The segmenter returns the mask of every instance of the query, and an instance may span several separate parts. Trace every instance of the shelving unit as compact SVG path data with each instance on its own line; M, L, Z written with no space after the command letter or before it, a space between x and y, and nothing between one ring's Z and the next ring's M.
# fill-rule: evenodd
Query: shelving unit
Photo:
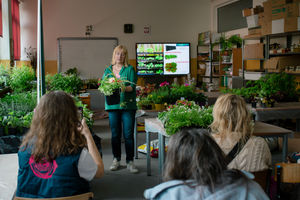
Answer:
M216 50L212 45L213 44L209 44L205 45L198 45L197 48L197 73L198 71L197 78L197 82L202 84L205 83L211 83L218 82L214 79L219 79L219 75L218 73L220 64L219 55L219 49Z
M220 55L219 45L215 45L213 48L211 44L206 45L197 45L197 64L198 70L197 68L198 73L197 78L198 82L212 83L217 86L214 90L218 90L221 88L227 87L230 78L232 81L233 76L239 76L239 71L242 67L242 48L233 48L231 52L231 57L230 61L223 61L221 53ZM227 67L231 68L230 72L227 73L223 70ZM207 70L204 73L203 69Z
M285 65L291 65L297 63L297 66L300 66L300 52L296 52L276 53L270 53L270 49L271 39L283 38L285 40L285 44L284 48L291 49L292 45L292 41L294 36L298 36L299 38L299 43L300 41L300 31L295 31L297 32L290 32L277 34L273 34L259 37L248 37L244 38L242 47L243 51L242 56L243 63L242 61L243 80L247 80L245 78L245 72L244 61L247 60L258 60L260 63L260 70L261 72L270 73L277 73L282 71L286 71L286 73L297 76L296 77L298 83L300 78L300 76L299 78L300 72L295 72L293 73L285 70L279 69L272 70L267 68L266 70L264 67L266 61L267 63L269 59L276 58L286 57L293 58L294 62L292 63L290 62ZM262 59L252 58L254 59L245 59L244 56L244 52L245 42L248 40L256 40L264 44L264 58ZM289 60L293 60L291 59L286 59Z

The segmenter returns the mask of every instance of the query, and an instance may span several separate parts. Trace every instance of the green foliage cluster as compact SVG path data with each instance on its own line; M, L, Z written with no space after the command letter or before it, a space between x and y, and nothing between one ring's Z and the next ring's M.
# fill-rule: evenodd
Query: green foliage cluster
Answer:
M201 105L205 105L205 103L207 99L204 95L203 93L196 93L195 90L195 86L193 85L184 85L172 84L170 90L170 99L168 103L173 104L179 99L183 98L190 101L194 101L198 104Z
M62 90L68 93L73 95L77 95L82 88L83 86L83 82L78 76L74 74L68 75L63 75L62 73L58 73L54 75L47 75L46 77L47 89L51 91L60 90Z
M236 44L237 48L240 48L242 44L242 39L241 37L237 35L233 35L227 39L226 39L224 34L221 38L220 36L220 41L219 41L221 45L221 52L224 53L224 51L231 50L232 50L232 49Z
M23 67L13 67L11 70L9 80L9 85L13 90L15 92L19 92L30 91L34 88L35 84L33 84L33 82L35 79L35 74L34 70L30 67L26 66L21 66Z
M0 87L5 87L8 83L10 71L10 68L7 66L2 65L4 64L0 64Z
M26 127L28 128L30 126L33 114L33 111L36 105L37 101L37 93L35 92L27 92L25 93L15 93L8 95L7 94L4 98L0 99L0 126L7 127Z
M209 108L202 107L196 104L192 101L185 101L188 103L184 104L176 104L168 108L168 110L160 113L158 115L158 119L161 120L164 125L166 132L168 135L172 135L176 133L181 129L185 127L195 126L200 128L204 128L207 129L212 122L213 120L212 111L212 107L207 107Z
M266 101L274 100L280 102L297 101L299 94L296 89L295 77L291 75L287 74L283 72L284 73L276 73L268 74L256 81L251 81L247 83L246 88L233 89L231 90L229 89L225 90L225 93L230 92L238 95L243 96L248 103L253 102L259 99Z
M32 120L33 115L33 111L37 104L37 95L36 88L33 83L35 78L34 72L31 68L26 66L18 67L11 68L0 65L0 84L2 83L4 75L8 81L8 85L13 89L13 93L9 93L1 99L0 97L0 127L4 127L6 133L8 134L8 127L16 128L25 127L29 128ZM49 75L48 74L47 79L49 83L48 88L52 90L63 90L69 93L74 95L78 93L82 86L82 82L77 75L69 75L64 76L61 74L57 74L53 76ZM80 106L84 108L84 115L87 119L87 124L91 127L93 123L92 116L92 112L75 97L76 105Z
M107 74L103 79L99 80L99 85L100 83L98 90L106 96L110 96L111 95L118 89L120 89L125 86L125 84L122 80L115 77L114 75L112 78L110 74Z
M195 86L193 85L185 85L171 84L173 85L168 85L162 86L148 94L148 96L140 99L145 101L144 102L148 103L149 101L156 104L162 104L166 103L169 104L173 104L178 100L183 98L187 100L194 101L198 104L201 105L205 105L206 99L207 99L204 95L203 93L196 93L195 90Z

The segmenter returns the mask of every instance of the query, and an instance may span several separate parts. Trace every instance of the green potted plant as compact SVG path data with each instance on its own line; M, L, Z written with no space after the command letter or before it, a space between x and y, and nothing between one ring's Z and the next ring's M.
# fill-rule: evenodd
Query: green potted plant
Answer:
M207 129L212 122L213 120L212 111L212 107L205 108L198 105L194 102L193 101L179 100L174 105L170 105L167 111L162 112L158 114L158 118L164 125L166 132L169 136L174 134L182 128L184 127L193 126L198 126L196 127Z
M21 66L23 67L13 67L10 74L9 79L9 85L12 89L14 92L18 92L31 91L34 87L35 89L33 82L35 79L35 75L34 71L31 67L25 66Z
M237 35L231 35L227 40L224 34L220 37L219 43L220 41L220 46L221 50L222 60L225 62L230 62L232 49L235 47L240 48L242 45L242 39L241 37Z
M78 76L74 74L68 75L63 75L62 73L58 73L54 75L50 75L50 74L46 76L47 89L51 91L54 90L62 90L68 93L73 95L77 95L82 88L83 86L83 82Z

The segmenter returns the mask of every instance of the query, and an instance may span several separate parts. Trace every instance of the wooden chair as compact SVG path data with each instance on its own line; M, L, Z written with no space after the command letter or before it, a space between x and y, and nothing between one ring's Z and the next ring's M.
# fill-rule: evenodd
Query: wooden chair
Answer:
M267 194L269 194L270 185L270 181L272 172L272 169L268 169L264 170L255 172L251 172L255 177L254 176L254 181L256 181L262 188L266 193Z
M295 183L300 183L300 164L296 163L277 163L275 166L275 179L277 182L277 199L281 199L282 194L281 187L281 183L292 183L297 184Z
M44 199L36 198L27 198L19 197L15 197L14 200L89 200L93 199L94 195L92 192L87 192L89 193L86 193L78 195L70 196L66 197L52 198L42 198Z

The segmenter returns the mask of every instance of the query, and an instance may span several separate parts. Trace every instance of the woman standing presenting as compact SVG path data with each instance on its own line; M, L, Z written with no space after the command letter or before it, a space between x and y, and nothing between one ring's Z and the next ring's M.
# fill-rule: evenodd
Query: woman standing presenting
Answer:
M127 165L127 169L132 173L137 173L138 171L133 162L134 152L134 141L133 137L135 120L135 115L137 107L136 104L136 86L137 78L136 73L133 67L128 64L128 52L125 46L119 45L114 49L112 57L112 61L111 65L107 68L105 70L102 78L107 77L115 77L122 80L126 80L125 85L120 94L120 102L116 104L110 105L105 100L105 109L109 114L109 121L112 134L111 144L112 144L113 161L110 170L113 171L118 170L120 166L121 156L121 136L123 130L123 136L125 140L126 160Z

